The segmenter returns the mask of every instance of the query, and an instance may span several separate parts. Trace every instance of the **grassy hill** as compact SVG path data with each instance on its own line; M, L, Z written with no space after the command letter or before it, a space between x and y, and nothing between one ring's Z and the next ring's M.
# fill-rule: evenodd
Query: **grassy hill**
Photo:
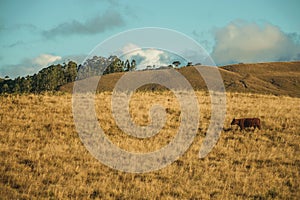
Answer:
M300 97L300 61L293 62L276 62L266 63L244 64L237 64L219 67L219 70L223 79L226 90L227 91L235 92L269 94L280 95L284 95L296 97ZM206 90L206 85L195 67L206 67L204 66L197 66L193 67L184 67L177 70L185 76L195 90ZM124 73L114 73L112 74L104 75L101 79L98 86L98 91L112 91L117 82ZM149 84L139 89L144 90L161 90L165 88L155 84ZM72 92L73 83L68 83L60 88L61 91ZM148 73L148 71L141 71L137 73Z
M210 99L205 92L196 92L199 103L199 110L201 114L199 120L199 127L194 141L186 153L173 163L160 170L141 174L127 173L115 170L106 166L93 157L83 145L76 130L72 113L72 94L50 94L4 95L0 96L0 154L0 199L299 199L300 195L300 155L300 115L299 98L259 94L227 93L227 109L223 131L217 143L208 156L203 159L198 159L199 150L203 143L210 120ZM156 136L144 139L132 137L121 131L117 125L111 111L111 93L107 92L97 94L95 98L96 111L99 123L108 138L119 147L130 152L138 152L142 153L155 151L161 149L174 138L181 123L180 117L181 109L176 97L170 92L136 92L129 103L132 120L139 125L145 125L150 122L149 111L154 104L161 104L166 110L166 123ZM230 127L230 123L233 117L253 116L260 117L262 121L262 130L249 131L251 130L239 131L236 126Z
M275 62L271 63L244 64L225 66L220 69L227 90L231 91L246 92L251 92L272 94L279 95L287 95L291 96L300 97L300 62Z

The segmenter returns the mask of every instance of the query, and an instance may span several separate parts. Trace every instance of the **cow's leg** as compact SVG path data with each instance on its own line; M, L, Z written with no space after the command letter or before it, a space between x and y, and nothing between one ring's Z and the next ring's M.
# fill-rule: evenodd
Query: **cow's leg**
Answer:
M261 129L261 125L259 123L258 126L257 126L260 131Z
M241 123L240 128L241 131L244 130L244 127Z

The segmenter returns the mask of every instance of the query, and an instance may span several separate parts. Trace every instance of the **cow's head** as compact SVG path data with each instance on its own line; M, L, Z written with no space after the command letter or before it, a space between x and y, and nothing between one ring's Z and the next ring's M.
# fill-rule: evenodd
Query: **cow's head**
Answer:
M234 118L231 123L231 125L233 125L238 124L238 120Z

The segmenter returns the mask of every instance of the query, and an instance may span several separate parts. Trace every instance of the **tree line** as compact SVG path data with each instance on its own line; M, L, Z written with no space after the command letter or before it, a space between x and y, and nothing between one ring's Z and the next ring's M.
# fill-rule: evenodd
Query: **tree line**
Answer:
M95 56L91 58L86 60L83 64L84 65L79 65L78 68L77 73L78 79L82 79L93 76L103 75L112 73L121 72L135 71L136 69L136 61L133 59L131 62L127 59L125 62L120 59L116 56L111 56L108 58Z
M25 77L19 77L12 79L6 76L5 78L0 78L0 93L39 93L47 91L55 91L59 90L60 86L74 81L77 79L81 79L86 78L97 75L119 72L133 71L136 70L136 64L135 60L130 61L126 60L125 62L121 60L115 56L111 56L111 57L107 59L102 57L93 57L92 59L88 60L82 65L78 65L75 62L71 61L67 63L61 64L52 65L42 69L37 73L33 75L28 75ZM103 61L107 63L107 65L103 65Z

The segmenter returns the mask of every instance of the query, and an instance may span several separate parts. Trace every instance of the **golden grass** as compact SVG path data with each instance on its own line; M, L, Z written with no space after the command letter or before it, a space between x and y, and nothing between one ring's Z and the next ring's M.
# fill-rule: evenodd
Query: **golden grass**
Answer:
M51 94L37 95L10 95L0 96L0 150L1 154L0 167L0 197L4 199L89 199L238 199L300 199L300 115L300 99L296 98L250 94L227 93L227 112L223 131L217 144L209 155L203 159L198 159L198 152L205 135L210 117L210 100L204 92L197 92L201 113L199 130L192 145L181 158L165 168L152 172L139 174L125 173L110 168L102 164L91 155L84 147L75 129L72 113L71 94L55 95ZM173 94L167 91L153 93L141 92L134 94L130 102L131 114L135 122L141 125L146 125L149 121L148 111L153 103L160 103L167 109L167 121L165 126L158 135L147 139L137 139L122 133L116 125L110 111L111 93L99 93L96 98L96 108L100 125L114 143L129 151L142 152L153 151L162 147L170 141L175 134L180 122L180 107ZM230 123L233 117L260 117L262 121L262 130L240 132L237 127L230 128Z

